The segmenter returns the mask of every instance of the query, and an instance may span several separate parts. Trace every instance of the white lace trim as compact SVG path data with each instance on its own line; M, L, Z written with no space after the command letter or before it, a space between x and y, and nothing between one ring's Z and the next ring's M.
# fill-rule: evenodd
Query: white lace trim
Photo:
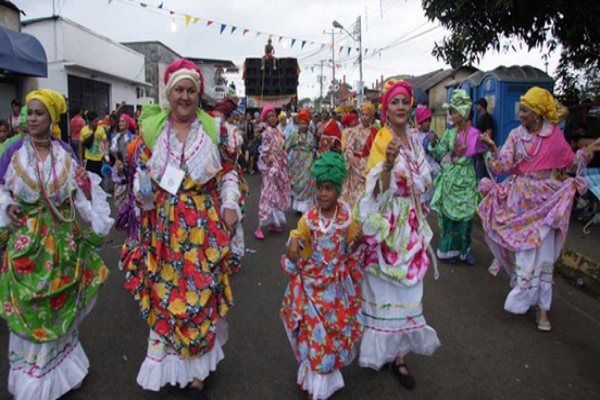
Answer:
M204 184L213 178L222 169L220 153L218 147L205 132L200 122L197 120L190 125L185 151L183 151L183 145L177 138L177 131L173 128L169 134L169 128L170 124L167 122L156 141L155 146L152 152L152 156L147 165L151 176L156 182L160 182L164 170L167 162L173 167L179 169L181 164L181 154L184 152L185 161L189 175L193 181L199 184Z

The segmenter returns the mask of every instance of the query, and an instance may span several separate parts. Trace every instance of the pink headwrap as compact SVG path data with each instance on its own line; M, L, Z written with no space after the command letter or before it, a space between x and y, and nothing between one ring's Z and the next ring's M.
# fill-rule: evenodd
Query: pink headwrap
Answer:
M401 79L392 78L387 81L380 95L380 102L382 109L382 122L386 122L386 116L387 108L392 99L399 94L403 94L405 96L410 100L411 104L413 103L412 88L411 84Z
M185 59L178 59L169 65L165 71L164 82L166 86L165 90L165 94L167 98L173 86L182 79L189 79L194 83L199 93L200 98L204 92L204 83L202 74L200 68L194 63Z
M423 106L416 108L416 114L417 124L419 125L423 122L427 120L432 118L432 115L430 111L427 107Z
M277 113L276 112L275 108L271 105L268 105L264 107L261 114L261 120L264 122L266 122L268 113L271 112Z
M120 115L120 118L122 118L126 120L128 130L134 134L137 129L137 124L133 118L132 118L127 114L124 113Z

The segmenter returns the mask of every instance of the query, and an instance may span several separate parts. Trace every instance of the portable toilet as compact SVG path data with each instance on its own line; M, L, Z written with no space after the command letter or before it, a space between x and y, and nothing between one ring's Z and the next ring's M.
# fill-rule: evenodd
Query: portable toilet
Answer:
M478 98L486 98L488 105L488 111L491 115L494 121L494 129L493 133L495 142L499 146L503 145L512 129L517 128L520 124L519 115L520 97L526 93L531 87L537 86L542 87L552 92L554 81L551 77L539 69L529 66L515 66L507 67L501 66L491 71L486 73L482 78L478 88L478 97L473 99L475 103Z

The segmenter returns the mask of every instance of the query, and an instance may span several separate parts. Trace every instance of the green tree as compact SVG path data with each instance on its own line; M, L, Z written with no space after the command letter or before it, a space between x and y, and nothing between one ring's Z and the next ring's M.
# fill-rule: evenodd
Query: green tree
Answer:
M556 72L560 86L573 94L576 86L594 79L600 66L600 1L580 0L490 0L486 1L474 0L421 0L426 16L431 20L437 20L451 32L440 43L436 43L433 53L437 58L442 59L454 67L479 61L486 52L491 50L502 51L524 45L529 49L537 48L545 49L549 55L560 47L561 51L560 69Z

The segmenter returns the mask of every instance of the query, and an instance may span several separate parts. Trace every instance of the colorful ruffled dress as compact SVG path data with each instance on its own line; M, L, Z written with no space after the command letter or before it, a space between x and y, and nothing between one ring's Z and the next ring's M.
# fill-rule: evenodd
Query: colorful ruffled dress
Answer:
M344 381L340 369L353 361L357 351L357 345L362 333L362 322L360 288L362 256L361 250L351 253L348 246L352 241L351 233L354 225L350 210L339 201L336 216L329 220L323 219L318 207L312 208L299 220L298 229L291 231L290 236L299 239L303 244L300 259L296 265L284 255L281 260L284 273L290 276L291 280L286 290L280 313L293 350L300 365L297 380L302 389L309 392L315 400L326 399L336 391L344 387Z
M574 154L559 128L545 121L538 135L532 135L522 126L513 130L499 152L487 156L488 168L492 175L509 174L509 178L498 184L486 178L479 184L480 191L485 196L478 209L486 235L486 241L495 258L489 270L496 275L502 266L511 278L512 289L506 300L504 308L511 313L525 314L532 305L548 311L551 307L553 266L559 256L568 231L570 215L575 192L585 193L588 184L578 175L585 167L587 162L583 148ZM576 178L560 176L560 170L577 174Z
M385 364L411 352L431 356L440 345L436 331L425 322L422 302L424 277L430 265L428 250L433 234L426 219L427 208L423 206L422 197L431 185L431 177L421 141L414 135L408 135L411 149L401 148L393 169L389 189L375 196L375 188L381 185L381 177L387 146L393 137L389 129L385 127L379 131L372 148L368 164L365 193L355 211L363 226L365 249L365 275L362 287L363 310L365 331L361 342L359 362L361 366L379 369Z
M163 386L169 384L184 387L195 379L204 380L224 356L222 348L228 338L225 318L233 299L228 277L240 268L239 254L233 251L228 233L222 220L222 209L235 209L241 222L239 181L240 171L231 154L227 153L227 137L218 134L214 120L202 111L198 111L196 120L192 122L185 143L178 141L176 131L171 125L168 112L152 107L145 107L141 119L140 163L146 163L154 186L153 196L155 209L141 212L139 240L129 240L123 247L121 262L127 272L125 288L133 293L140 306L141 315L150 327L147 355L136 380L145 389L157 391ZM167 166L184 170L184 179L174 196L158 185ZM134 191L139 192L139 181L136 173Z
M365 184L365 171L368 159L368 154L364 157L364 148L368 139L372 132L371 127L365 129L362 125L356 126L358 127L346 129L347 135L344 145L343 154L346 161L346 166L348 174L342 190L342 198L352 209L356 203L363 196ZM350 159L351 154L357 160L357 164L351 164Z
M313 134L309 132L303 133L299 131L295 131L290 134L288 147L289 157L289 176L291 188L291 194L293 199L292 206L293 210L303 213L307 212L312 206L315 193L315 180L310 170L314 161L314 154L316 146L316 140Z
M286 151L286 143L282 133L278 129L268 126L263 133L262 142L258 167L262 175L261 194L259 204L259 224L264 227L270 225L281 226L286 223L285 212L289 209L291 201L291 191L288 170L288 159Z
M89 174L91 181L91 201L76 184L75 169L78 164L77 159L69 145L57 139L52 138L50 155L42 162L37 161L32 139L28 136L12 143L0 159L0 225L2 232L1 244L5 249L0 276L0 314L6 321L10 330L9 353L10 367L8 389L16 400L54 400L81 384L88 372L89 361L79 340L79 325L94 305L98 291L109 275L109 271L95 250L109 232L114 222L110 217L110 207L100 186L101 180L96 174ZM22 226L12 225L6 211L10 204L20 205ZM75 211L82 220L91 224L91 229L81 229L75 217Z
M464 261L471 250L473 219L481 197L477 190L477 180L474 163L475 157L485 151L486 147L476 143L479 132L476 128L471 127L466 131L459 132L455 127L446 131L441 141L434 147L429 148L434 158L441 162L441 169L434 182L435 190L430 207L438 213L438 223L441 234L441 239L436 255L441 259L451 259L459 257Z

